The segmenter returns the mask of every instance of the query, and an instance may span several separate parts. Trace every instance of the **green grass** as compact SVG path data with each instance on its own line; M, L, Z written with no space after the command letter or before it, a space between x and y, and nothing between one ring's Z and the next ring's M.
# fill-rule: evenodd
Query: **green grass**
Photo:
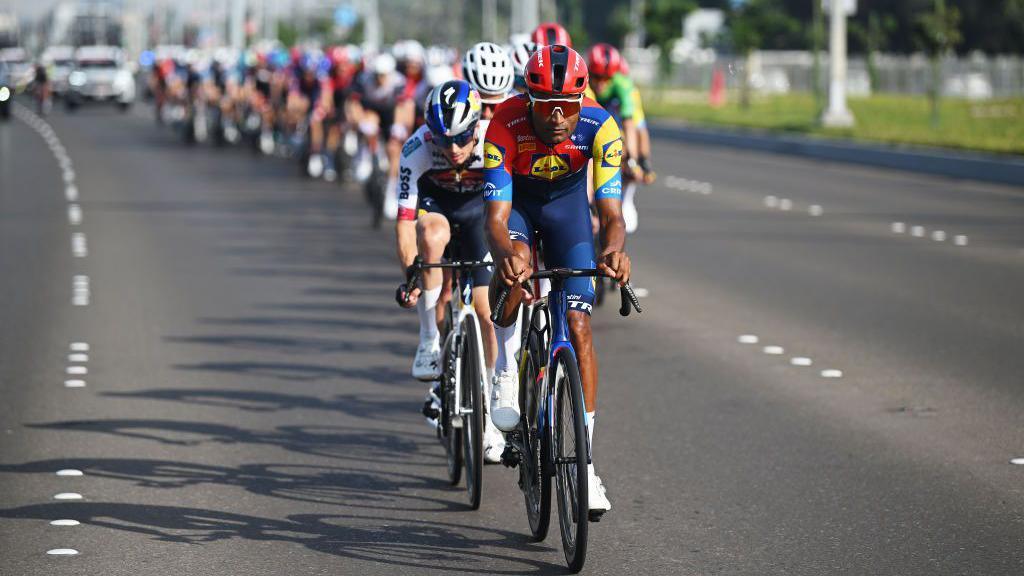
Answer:
M817 123L817 108L811 94L795 94L755 96L748 110L739 109L737 93L729 93L726 106L716 109L708 106L706 94L695 92L670 91L662 92L646 91L643 104L648 116L684 120L695 124L722 125L818 135L868 141L965 149L999 153L1024 154L1024 98L971 102L964 100L944 99L941 103L940 123L932 127L928 100L924 97L885 94L862 98L850 98L849 104L857 122L852 129L823 129Z

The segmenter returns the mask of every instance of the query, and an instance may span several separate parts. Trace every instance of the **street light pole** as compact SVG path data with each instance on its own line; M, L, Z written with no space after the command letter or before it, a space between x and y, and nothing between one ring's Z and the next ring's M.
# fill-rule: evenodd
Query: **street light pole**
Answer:
M828 7L830 4L830 69L829 102L828 108L822 118L823 126L841 128L854 126L854 118L847 106L846 95L847 49L846 3L854 0L826 0Z

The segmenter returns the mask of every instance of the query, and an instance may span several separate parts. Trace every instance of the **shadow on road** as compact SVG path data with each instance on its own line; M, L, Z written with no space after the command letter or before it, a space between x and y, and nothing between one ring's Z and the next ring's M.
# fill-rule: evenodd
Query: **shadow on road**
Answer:
M34 504L0 511L1 518L48 520L73 516L83 524L149 536L156 540L170 543L197 544L235 539L298 544L316 552L393 566L441 569L456 573L527 574L565 574L565 567L524 557L524 553L553 552L550 548L532 543L523 533L432 520L415 520L374 516L318 514L298 514L279 519L185 507L112 503ZM495 569L495 562L513 564L509 569Z

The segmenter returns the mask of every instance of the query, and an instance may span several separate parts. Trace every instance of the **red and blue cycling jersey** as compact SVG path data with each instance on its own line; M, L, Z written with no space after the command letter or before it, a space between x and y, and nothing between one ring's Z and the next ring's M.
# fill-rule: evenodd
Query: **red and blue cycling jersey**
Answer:
M551 146L542 142L533 130L527 96L517 96L498 106L488 128L484 149L484 192L486 202L512 202L508 223L510 239L533 246L536 232L543 238L543 258L547 267L593 268L595 255L587 182L588 164L592 159L595 200L621 200L622 188L620 167L623 151L623 144L618 126L610 114L593 100L584 99L576 128L567 140ZM594 284L592 278L571 278L564 284L569 308L590 314L594 298Z

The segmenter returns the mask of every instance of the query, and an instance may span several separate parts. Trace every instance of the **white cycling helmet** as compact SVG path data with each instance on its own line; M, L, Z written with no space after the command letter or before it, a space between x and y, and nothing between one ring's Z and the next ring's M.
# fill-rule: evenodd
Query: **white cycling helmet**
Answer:
M530 57L537 48L537 46L527 34L515 34L510 37L509 55L511 60L515 75L520 76L524 76L526 64Z
M512 88L515 75L511 60L505 50L493 43L487 42L479 42L466 52L462 60L462 72L465 78L480 94L485 101L494 100L503 101Z
M395 59L391 54L384 52L374 57L373 64L374 73L378 75L388 75L395 72L397 64Z

